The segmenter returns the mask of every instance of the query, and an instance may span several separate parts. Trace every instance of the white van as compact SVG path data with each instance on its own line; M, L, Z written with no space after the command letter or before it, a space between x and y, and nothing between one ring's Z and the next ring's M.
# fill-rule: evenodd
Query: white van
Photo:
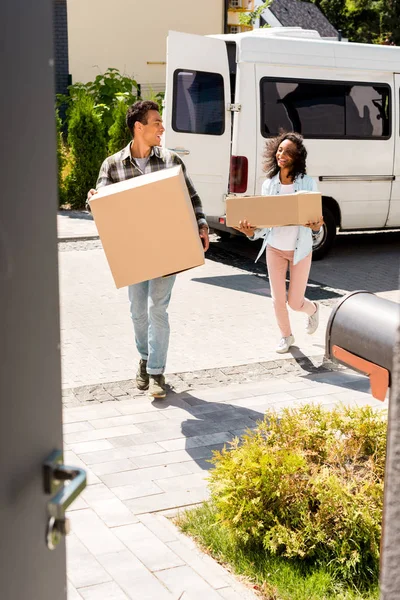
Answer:
M400 227L400 48L322 40L317 32L298 29L272 28L231 35L203 36L174 32L169 33L167 47L167 79L164 116L165 134L164 144L182 156L202 200L210 225L221 232L229 232L224 223L226 193L259 195L265 175L262 167L264 146L267 139L278 134L281 129L300 132L304 136L308 154L308 174L315 178L323 196L324 230L314 240L314 258L321 258L331 247L337 230L383 229Z

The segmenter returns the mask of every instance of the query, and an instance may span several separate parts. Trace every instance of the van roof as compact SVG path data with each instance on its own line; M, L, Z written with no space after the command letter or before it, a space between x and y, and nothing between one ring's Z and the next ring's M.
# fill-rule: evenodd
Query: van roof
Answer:
M317 31L293 28L275 27L277 28L258 29L241 33L209 36L237 43L237 62L265 63L277 65L294 65L312 67L339 68L396 73L400 73L400 47L385 46L381 45L340 42L335 39L325 39L320 37Z

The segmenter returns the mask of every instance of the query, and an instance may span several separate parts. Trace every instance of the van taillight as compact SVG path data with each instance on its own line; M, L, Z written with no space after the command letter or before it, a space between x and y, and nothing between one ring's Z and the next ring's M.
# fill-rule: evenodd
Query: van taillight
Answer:
M230 184L229 189L230 193L242 193L246 192L247 188L248 176L248 161L247 157L243 156L231 156L230 173Z

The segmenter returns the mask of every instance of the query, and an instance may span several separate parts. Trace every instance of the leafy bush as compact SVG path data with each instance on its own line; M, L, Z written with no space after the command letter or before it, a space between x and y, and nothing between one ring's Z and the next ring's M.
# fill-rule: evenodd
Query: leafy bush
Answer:
M65 198L65 188L63 176L63 172L66 164L67 159L63 139L62 126L62 122L57 110L56 113L56 123L57 145L57 157L58 179L58 193L59 205L64 204Z
M117 152L129 143L131 139L131 135L126 124L126 115L129 104L122 97L120 100L115 106L112 114L113 122L109 130L109 135L108 150L111 155Z
M386 423L381 414L374 412L370 407L327 411L318 406L310 405L294 410L285 409L280 415L270 410L254 432L248 432L240 443L237 438L231 445L231 449L216 453L213 461L215 467L210 476L211 501L218 523L237 541L261 552L326 567L339 580L368 585L377 581L378 575L386 441Z
M72 169L66 180L67 200L72 208L77 209L84 208L87 192L95 184L101 164L107 154L106 146L101 119L96 112L94 102L87 94L81 94L75 99L70 115L68 139L72 164Z
M85 83L78 82L68 87L68 95L58 95L58 105L65 104L67 120L69 123L75 102L77 101L84 95L90 96L94 103L95 109L101 117L104 125L105 132L106 134L113 123L113 111L118 102L119 97L123 96L127 105L130 105L139 99L138 84L133 78L123 75L116 68L109 68L103 74L99 74L93 81Z

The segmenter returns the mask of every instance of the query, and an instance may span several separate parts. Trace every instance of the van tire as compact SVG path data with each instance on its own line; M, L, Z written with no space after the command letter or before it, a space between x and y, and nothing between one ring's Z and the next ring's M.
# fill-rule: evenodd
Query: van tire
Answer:
M313 261L321 260L330 250L335 240L337 228L337 224L334 216L329 207L323 206L323 214L324 220L323 231L323 235L320 239L313 237Z
M228 230L215 230L217 234L220 238L222 241L226 241L230 239L232 236L232 232Z

